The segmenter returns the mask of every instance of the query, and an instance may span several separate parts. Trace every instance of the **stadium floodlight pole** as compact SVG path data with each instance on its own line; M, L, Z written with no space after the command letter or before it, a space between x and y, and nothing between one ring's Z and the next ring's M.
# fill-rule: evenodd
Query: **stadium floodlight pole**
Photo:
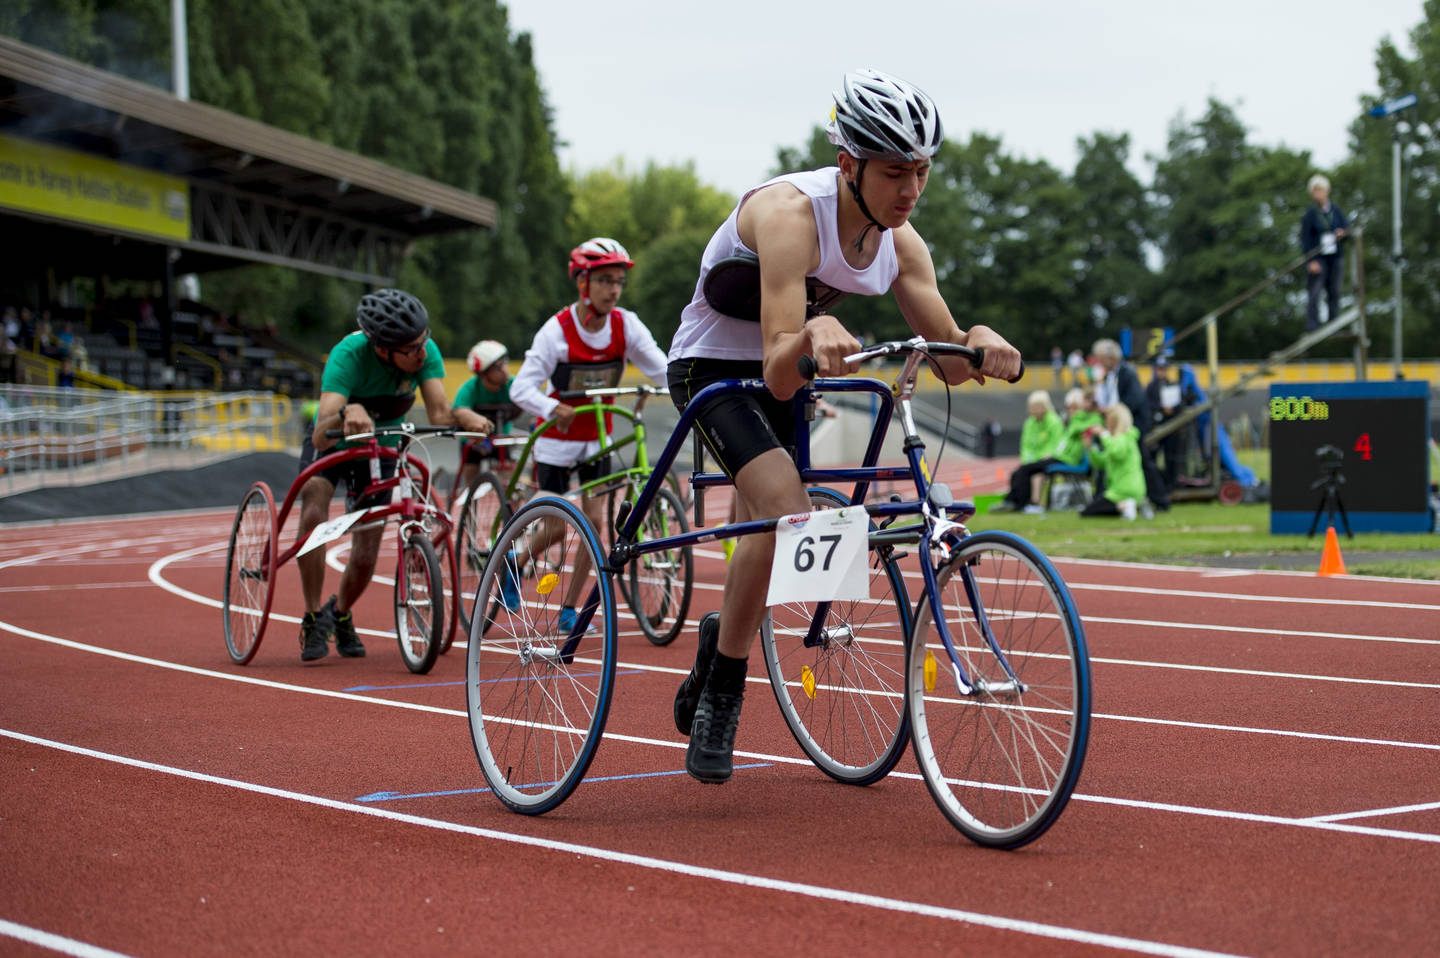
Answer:
M1402 321L1403 317L1402 292L1403 248L1401 236L1402 218L1401 166L1402 162L1399 123L1397 118L1392 124L1392 267L1394 276L1393 363L1394 379L1403 379ZM1418 97L1412 93L1379 104L1369 110L1368 115L1380 118L1394 115L1417 104Z
M171 0L172 28L172 91L179 100L189 100L188 48L187 41L186 0Z

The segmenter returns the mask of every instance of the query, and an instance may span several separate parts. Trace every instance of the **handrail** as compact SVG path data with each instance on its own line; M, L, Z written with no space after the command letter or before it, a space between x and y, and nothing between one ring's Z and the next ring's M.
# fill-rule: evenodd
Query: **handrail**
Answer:
M1260 282L1189 324L1161 345L1161 349L1172 346L1214 323L1222 316L1234 310L1310 261L1320 254L1322 248L1318 246L1307 251L1272 273ZM1355 260L1363 260L1363 228L1357 225L1345 238L1354 240L1356 245ZM1138 361L1142 363L1153 360L1158 353L1148 353ZM1363 304L1363 286L1357 286L1362 291L1359 295Z
M218 392L223 386L223 369L218 360L199 350L184 343L174 342L172 346L172 362L176 352L198 360L210 368L212 375L213 388Z

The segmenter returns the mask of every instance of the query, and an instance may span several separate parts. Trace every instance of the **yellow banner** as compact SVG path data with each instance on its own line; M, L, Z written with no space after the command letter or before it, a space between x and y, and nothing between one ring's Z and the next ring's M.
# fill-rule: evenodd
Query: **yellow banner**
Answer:
M73 150L0 134L0 206L165 238L185 240L190 238L188 190L185 180L107 160Z

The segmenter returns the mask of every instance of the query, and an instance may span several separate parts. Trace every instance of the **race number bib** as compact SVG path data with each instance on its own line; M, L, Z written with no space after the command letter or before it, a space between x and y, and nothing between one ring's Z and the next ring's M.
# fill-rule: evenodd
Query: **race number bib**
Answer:
M770 606L789 601L811 602L864 599L869 597L869 579L867 559L868 517L863 507L850 507L782 517L777 525L775 551L767 599Z
M345 514L320 524L314 528L297 555L303 555L343 536L355 522L365 515L369 510L365 509Z

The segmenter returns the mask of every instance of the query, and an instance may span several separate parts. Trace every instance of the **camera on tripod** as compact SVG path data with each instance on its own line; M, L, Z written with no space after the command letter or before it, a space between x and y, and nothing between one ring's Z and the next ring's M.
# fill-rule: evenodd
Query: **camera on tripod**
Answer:
M1315 456L1318 461L1319 477L1311 485L1311 489L1322 491L1308 535L1313 537L1322 512L1328 511L1328 521L1333 525L1336 511L1340 515L1347 537L1353 539L1339 489L1346 481L1343 472L1344 451L1333 445L1328 444L1315 448Z

